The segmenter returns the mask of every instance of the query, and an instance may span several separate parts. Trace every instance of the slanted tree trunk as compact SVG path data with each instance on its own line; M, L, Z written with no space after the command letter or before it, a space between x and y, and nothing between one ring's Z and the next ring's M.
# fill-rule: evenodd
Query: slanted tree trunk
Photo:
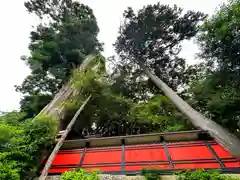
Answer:
M72 83L69 79L69 82L63 86L57 94L56 94L51 102L43 108L43 109L34 119L38 117L39 116L50 116L60 121L60 119L62 112L64 109L64 102L65 102L71 98L75 91L73 87L72 88ZM62 137L58 142L58 143L52 153L54 153L55 154L51 156L51 160L49 157L48 163L45 165L48 166L44 168L42 175L40 179L45 179L47 175L49 169L52 163L52 161L57 153L63 142L66 137L71 130L72 127L69 128L69 124L67 128L67 129ZM80 71L84 71L90 63L94 60L95 56L88 56L79 67ZM71 121L70 124L72 126L71 124L74 124L75 120L73 118L74 122ZM83 108L85 106L84 104ZM83 109L79 108L81 109L80 111Z
M43 109L35 118L39 116L39 115L50 116L54 117L57 119L59 119L59 116L63 110L63 106L64 102L70 98L73 94L74 93L74 89L72 86L71 82L70 80L67 84L63 85L63 86L57 94L56 94L51 102L43 108ZM84 71L86 68L94 58L94 56L88 56L79 67L80 71Z
M91 97L91 94L87 99L82 105L76 113L73 118L68 125L63 135L59 140L51 154L48 159L45 166L39 179L40 180L45 180L47 178L48 172L50 168L55 157L63 143L68 134L72 129L72 128L76 121L80 113L81 113L85 106L87 104Z
M140 66L144 71L145 74L155 83L157 87L163 91L163 92L182 113L188 117L188 118L195 127L200 128L209 132L210 135L220 144L230 151L231 154L237 157L240 157L240 140L235 136L225 129L213 121L205 117L205 116L194 109L180 97L167 85L159 78L150 71L144 64L140 64Z

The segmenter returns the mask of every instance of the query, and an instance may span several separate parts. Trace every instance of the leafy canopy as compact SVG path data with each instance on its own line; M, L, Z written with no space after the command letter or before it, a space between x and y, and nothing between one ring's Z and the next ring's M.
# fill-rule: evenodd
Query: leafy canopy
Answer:
M30 13L34 13L41 18L43 18L42 22L30 34L31 41L29 45L30 57L24 56L21 58L31 68L31 74L27 76L20 86L16 86L16 90L22 93L24 96L21 102L21 110L27 112L27 117L32 117L40 112L43 107L49 103L49 102L62 86L65 83L69 80L72 70L80 65L87 55L92 54L97 54L103 49L97 38L99 30L96 19L91 8L78 2L67 0L60 1L44 0L30 0L25 3L26 8ZM47 21L45 17L49 18Z
M181 43L183 40L187 40L195 36L198 31L198 25L206 16L200 12L188 11L183 14L183 10L175 5L172 7L158 3L153 5L147 5L141 9L135 14L132 8L128 8L123 14L124 20L121 26L120 25L119 35L115 44L116 51L120 58L120 64L124 66L130 63L136 63L137 65L130 65L132 73L139 69L138 67L139 63L143 63L153 70L155 74L159 77L172 88L175 90L185 82L185 73L186 67L185 60L177 56L181 50Z
M224 4L216 11L214 15L206 20L203 25L198 40L201 50L200 57L204 59L204 66L203 76L197 81L193 82L189 91L191 95L193 103L197 108L214 120L224 127L228 128L232 132L239 136L240 120L240 76L239 72L240 66L239 62L240 46L240 39L239 32L240 20L239 16L240 8L240 1L234 0L226 4Z

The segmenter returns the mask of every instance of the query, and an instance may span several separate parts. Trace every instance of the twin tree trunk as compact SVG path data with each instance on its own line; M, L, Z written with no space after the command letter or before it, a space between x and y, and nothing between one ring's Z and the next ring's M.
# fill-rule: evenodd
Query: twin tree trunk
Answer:
M182 113L187 116L191 123L197 128L208 131L211 136L220 144L230 151L232 155L236 157L240 157L240 140L235 136L225 129L213 121L207 118L203 115L194 109L180 97L168 86L159 78L150 71L144 64L140 64L140 66L143 70L146 75L155 83L157 87L163 91L163 92Z

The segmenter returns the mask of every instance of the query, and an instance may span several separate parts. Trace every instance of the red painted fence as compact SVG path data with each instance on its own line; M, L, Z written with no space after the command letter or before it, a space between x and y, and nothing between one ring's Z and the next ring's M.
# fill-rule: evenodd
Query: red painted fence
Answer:
M49 173L61 173L72 169L81 167L86 170L98 169L102 172L118 172L139 171L143 169L175 170L182 169L211 168L224 169L235 168L240 169L240 161L234 158L223 148L214 141L195 141L193 142L185 142L158 144L135 145L115 147L93 148L66 150L60 150L55 158Z

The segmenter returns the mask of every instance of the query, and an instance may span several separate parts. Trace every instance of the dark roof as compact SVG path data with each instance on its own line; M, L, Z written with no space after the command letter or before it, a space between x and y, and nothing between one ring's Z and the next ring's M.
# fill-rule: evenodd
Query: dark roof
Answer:
M162 133L142 134L137 135L119 136L114 137L96 138L81 139L75 140L66 140L62 146L61 149L69 149L84 148L85 146L92 147L116 146L119 146L123 144L127 145L142 144L157 143L165 141L166 142L192 141L204 139L210 139L207 132L206 131L198 130L193 130L191 131L186 131L172 132Z

